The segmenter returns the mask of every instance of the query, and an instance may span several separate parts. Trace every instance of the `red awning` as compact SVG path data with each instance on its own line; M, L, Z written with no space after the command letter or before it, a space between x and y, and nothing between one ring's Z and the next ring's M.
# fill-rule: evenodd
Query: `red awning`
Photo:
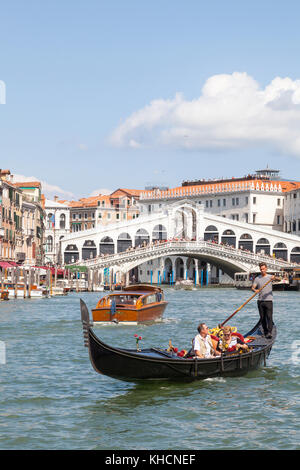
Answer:
M0 267L5 269L6 268L10 268L14 266L15 265L13 265L6 261L0 261Z

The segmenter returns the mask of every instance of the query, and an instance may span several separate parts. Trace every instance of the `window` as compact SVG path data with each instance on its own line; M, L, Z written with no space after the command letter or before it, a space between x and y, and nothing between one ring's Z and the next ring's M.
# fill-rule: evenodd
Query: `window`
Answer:
M217 204L219 208L221 205L221 201L219 198Z
M235 198L232 198L232 205L235 206Z
M256 204L256 197L253 197L253 204Z
M213 205L213 201L211 199L210 201L210 207L214 206Z
M207 200L206 202L206 208L208 208L208 206L209 202Z
M277 224L280 225L280 215L277 215Z
M253 223L256 223L256 214L253 214Z
M277 200L277 206L280 206L281 205L281 201L279 197Z
M223 199L223 207L227 206L226 205L226 199Z
M239 198L237 196L236 201L236 205L239 205Z
M248 196L246 196L245 199L245 203L248 204Z

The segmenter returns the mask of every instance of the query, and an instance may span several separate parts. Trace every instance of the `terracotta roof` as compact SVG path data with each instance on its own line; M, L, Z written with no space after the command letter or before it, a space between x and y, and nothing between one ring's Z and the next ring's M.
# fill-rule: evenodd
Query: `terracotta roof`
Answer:
M36 181L32 181L34 182L17 182L13 183L14 186L22 188L20 187L41 187L41 183Z

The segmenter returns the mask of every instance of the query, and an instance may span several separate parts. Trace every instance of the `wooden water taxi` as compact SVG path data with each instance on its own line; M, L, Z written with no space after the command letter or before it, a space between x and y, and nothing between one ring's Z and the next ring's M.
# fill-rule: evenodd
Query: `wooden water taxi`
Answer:
M133 285L125 287L120 291L114 292L100 299L95 309L92 309L93 323L106 323L110 322L131 324L153 322L161 317L168 303L164 299L164 294L162 289L156 286L142 285Z

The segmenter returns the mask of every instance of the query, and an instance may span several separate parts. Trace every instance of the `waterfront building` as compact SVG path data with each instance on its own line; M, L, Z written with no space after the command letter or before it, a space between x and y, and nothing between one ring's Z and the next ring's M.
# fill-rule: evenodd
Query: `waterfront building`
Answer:
M22 193L22 205L21 209L22 215L22 222L21 226L22 240L21 248L16 255L16 261L25 265L31 266L38 265L42 265L44 261L44 228L45 212L43 206L43 199L41 189L41 183L36 181L30 182L21 182L13 183L14 187L18 188Z
M263 170L257 170L255 174L238 178L206 180L184 181L182 186L162 191L158 189L142 192L140 197L139 204L141 215L157 212L174 201L184 198L190 199L203 206L205 212L247 223L284 231L284 209L285 195L289 192L300 188L300 182L288 181L280 178L278 170L267 169Z
M108 195L99 195L86 198L82 198L77 201L60 200L59 202L66 205L70 208L70 232L78 232L91 229L100 226L104 226L121 221L131 220L136 218L139 214L138 201L141 190L122 189L120 188Z
M17 255L22 249L22 215L21 211L22 201L22 191L14 186L11 180L10 170L0 170L0 205L1 209L0 228L0 255L1 259L13 261L15 260Z
M62 264L62 260L60 250L60 243L63 238L70 233L70 207L66 204L59 202L57 196L53 200L45 199L44 206L46 216L45 229L45 263L54 264Z
M285 194L284 215L284 230L288 233L295 234L300 236L300 188L294 189Z

